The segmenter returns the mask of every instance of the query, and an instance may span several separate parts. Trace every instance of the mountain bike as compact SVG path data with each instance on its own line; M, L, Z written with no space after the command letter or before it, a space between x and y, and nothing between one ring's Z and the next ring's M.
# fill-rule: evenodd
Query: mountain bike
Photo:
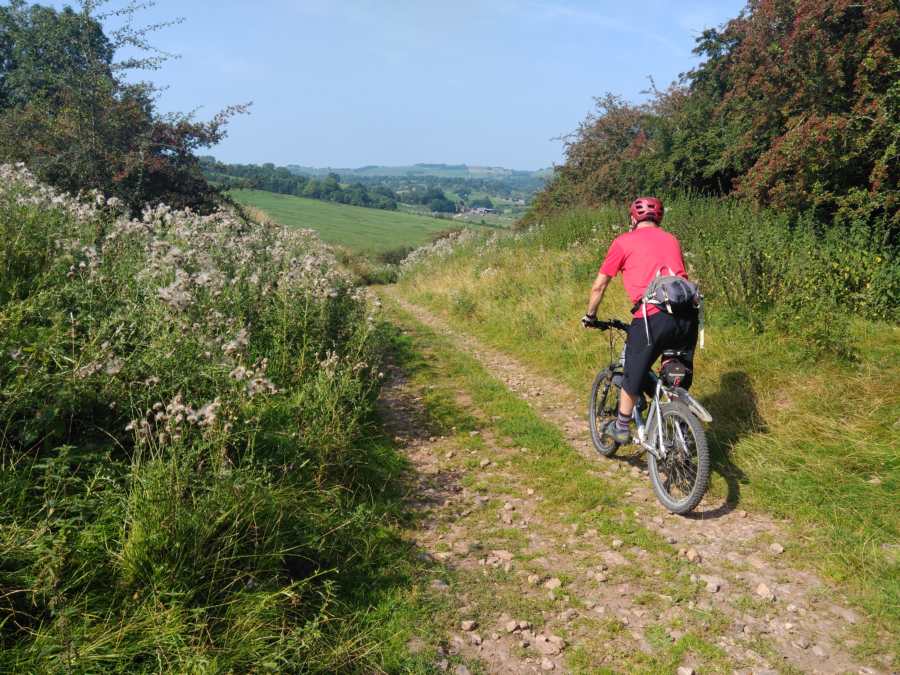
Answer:
M634 429L632 442L647 452L648 468L654 492L665 508L676 514L685 514L693 510L702 499L708 487L710 460L705 432L701 422L711 423L712 418L707 410L679 385L686 371L679 359L683 352L668 350L663 352L660 371L648 373L648 384L633 411ZM628 330L628 325L618 320L597 321L589 327L609 332L610 364L598 373L594 380L590 396L589 423L594 446L601 455L610 457L618 450L618 443L603 432L607 425L617 417L625 356L624 344L618 358L615 357L617 340Z

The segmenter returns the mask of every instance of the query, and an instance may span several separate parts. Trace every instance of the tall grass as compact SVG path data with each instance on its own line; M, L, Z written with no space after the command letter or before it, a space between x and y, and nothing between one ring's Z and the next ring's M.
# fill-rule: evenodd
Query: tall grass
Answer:
M900 563L896 548L900 527L896 505L900 480L896 449L900 399L895 384L900 378L900 332L895 325L873 318L896 318L898 262L861 233L818 234L810 223L791 226L774 214L749 211L734 203L684 199L670 201L665 224L682 239L689 268L708 298L707 349L699 351L694 389L716 418L709 430L714 458L714 491L728 502L764 509L797 524L790 547L837 582L845 583L870 612L897 628L900 624ZM622 231L623 211L609 208L568 212L533 229L488 238L467 233L415 252L406 261L399 288L406 296L433 309L457 325L586 394L594 373L609 357L600 334L579 329L590 286L612 237ZM630 304L616 280L599 314L627 318Z
M265 672L373 669L377 645L366 636L365 610L377 586L403 575L399 545L382 521L394 509L388 495L399 465L373 425L373 402L378 392L383 336L362 298L312 234L245 220L226 210L204 217L157 207L130 221L112 200L76 201L40 185L22 168L5 166L0 169L0 669L6 672Z

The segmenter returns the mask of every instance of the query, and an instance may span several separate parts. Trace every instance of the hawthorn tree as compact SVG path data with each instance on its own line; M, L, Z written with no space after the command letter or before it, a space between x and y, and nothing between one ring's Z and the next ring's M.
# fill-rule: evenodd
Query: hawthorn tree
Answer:
M535 202L536 214L581 203L626 199L639 192L689 191L710 194L735 193L763 205L771 205L796 215L809 213L818 222L864 229L885 245L895 245L900 227L900 10L895 0L751 0L743 12L720 29L706 30L698 40L695 51L704 61L666 91L654 90L650 103L634 106L611 94L597 100L597 108L566 141L566 160L548 189Z
M204 179L195 151L222 141L229 118L247 109L242 105L226 109L207 122L199 122L186 115L160 115L154 108L152 85L126 82L123 75L129 70L156 69L170 56L150 48L147 35L165 24L142 29L133 28L133 15L145 5L131 4L118 11L102 14L100 2L86 0L78 11L68 7L60 10L15 0L0 9L0 161L24 162L44 180L71 192L94 189L119 198L137 212L147 203L166 202L174 207L208 211L217 203L217 193ZM143 50L148 56L115 62L115 53L126 46ZM107 35L102 28L104 19L125 18L125 26Z

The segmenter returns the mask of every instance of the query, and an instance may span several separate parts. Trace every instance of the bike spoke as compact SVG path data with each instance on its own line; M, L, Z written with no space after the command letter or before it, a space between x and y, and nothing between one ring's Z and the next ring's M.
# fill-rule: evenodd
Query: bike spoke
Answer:
M689 428L678 418L669 417L665 420L663 437L667 450L666 458L663 462L661 468L664 474L663 486L666 492L676 500L684 499L691 494L697 478L697 469L693 438Z

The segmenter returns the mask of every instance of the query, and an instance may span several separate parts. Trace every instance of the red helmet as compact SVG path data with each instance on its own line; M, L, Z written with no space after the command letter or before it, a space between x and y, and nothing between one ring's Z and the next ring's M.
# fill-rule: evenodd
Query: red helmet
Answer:
M630 209L630 214L639 222L647 220L651 220L658 224L663 220L664 209L663 204L658 198L652 197L641 197L632 202Z

